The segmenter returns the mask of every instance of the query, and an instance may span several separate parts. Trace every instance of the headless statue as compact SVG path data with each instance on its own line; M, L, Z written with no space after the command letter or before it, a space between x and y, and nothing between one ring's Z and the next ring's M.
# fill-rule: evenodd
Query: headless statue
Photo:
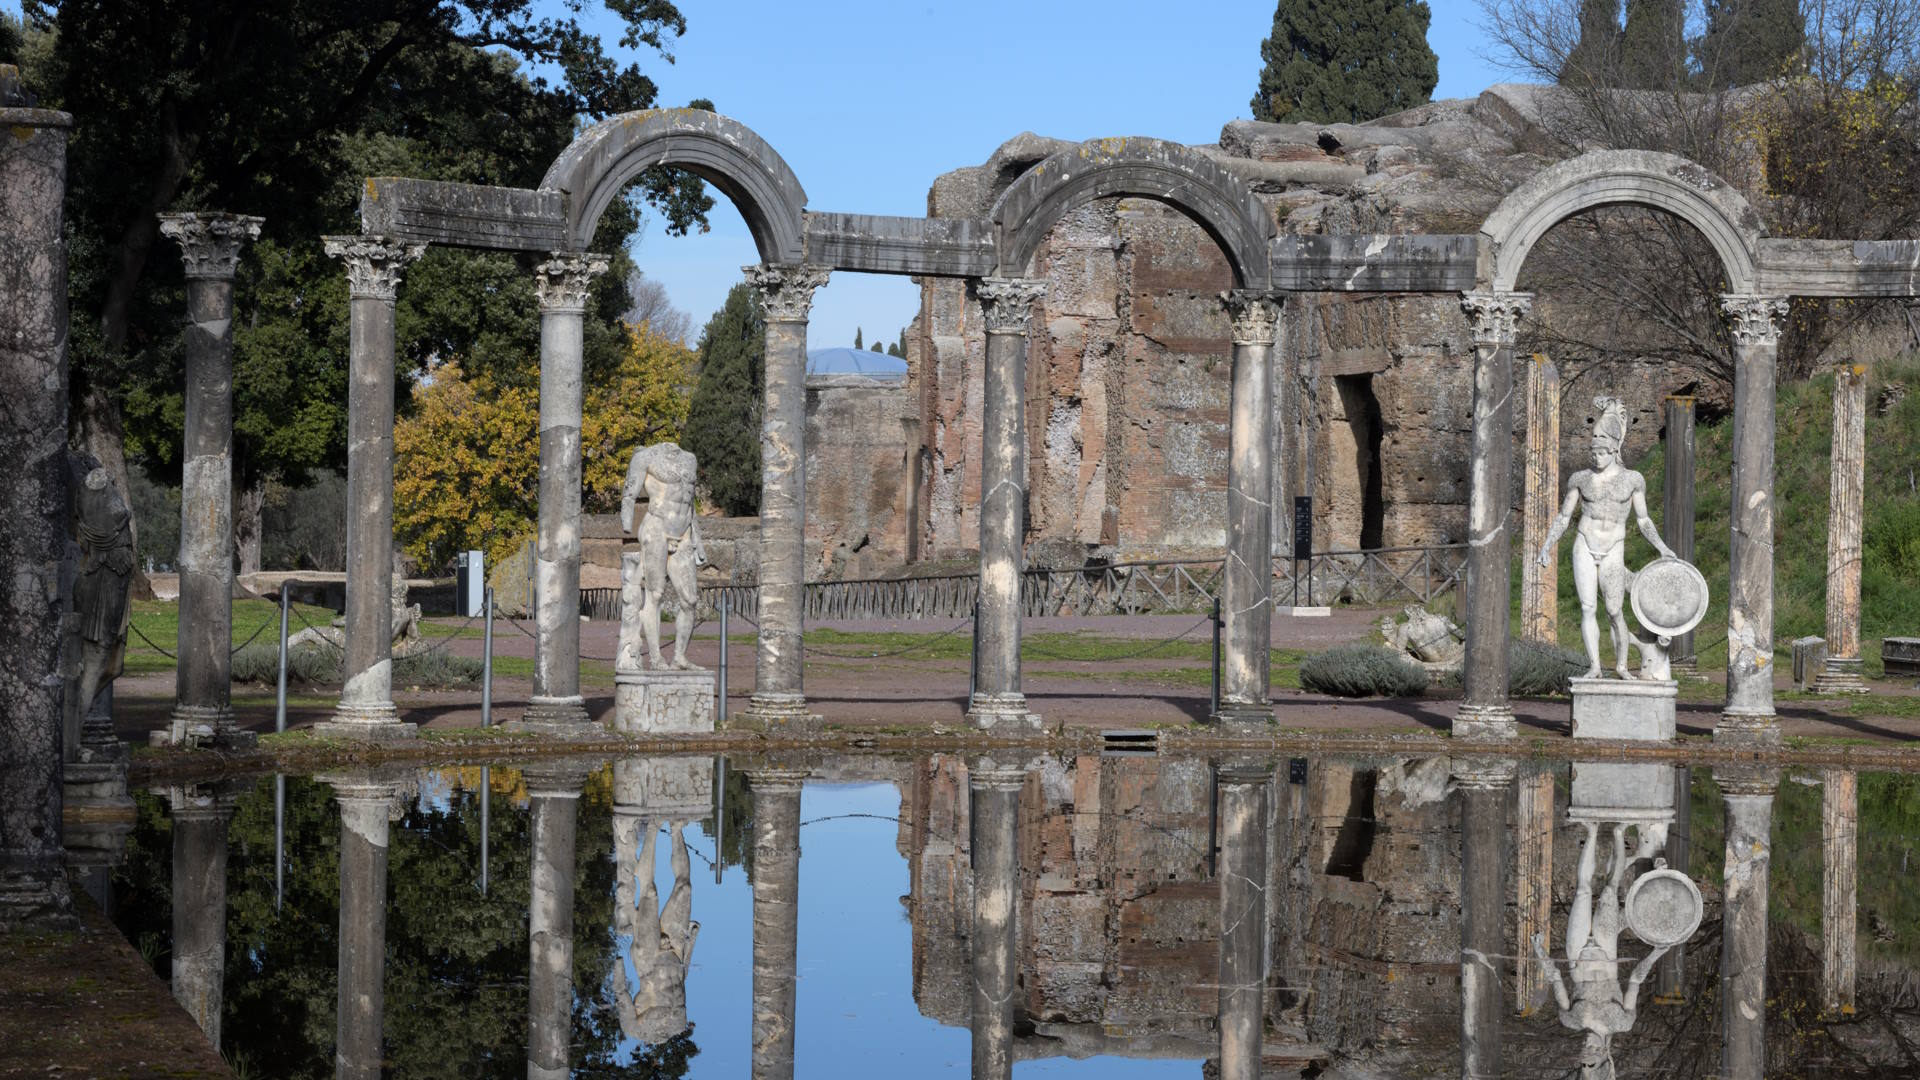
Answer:
M69 683L62 721L68 760L81 760L83 745L81 726L101 692L122 672L130 610L129 595L134 559L130 509L97 460L86 454L68 455L71 498L70 530L80 552L73 589L73 655L76 669Z
M1572 573L1582 609L1582 637L1589 663L1585 678L1599 678L1602 671L1596 601L1604 598L1616 657L1614 671L1621 679L1629 678L1630 647L1637 642L1628 632L1622 605L1633 576L1624 563L1627 519L1631 514L1643 535L1664 557L1677 558L1653 524L1646 505L1644 476L1622 465L1620 457L1628 426L1624 405L1611 397L1596 397L1594 403L1600 414L1593 431L1592 447L1596 468L1575 473L1569 480L1567 496L1538 556L1542 566L1550 566L1559 541L1578 510L1581 519L1572 545Z
M676 604L674 669L693 669L687 652L696 620L697 568L707 562L693 509L696 456L669 442L638 449L631 459L621 502L621 528L636 535L640 548L638 555L622 559L622 628L616 667L639 671L642 640L650 668L665 668L659 645L660 625L667 589L671 589ZM646 502L644 516L636 522L637 503Z
M688 1028L685 983L700 924L691 918L690 862L681 823L669 822L670 861L675 881L663 909L659 902L656 881L656 844L661 827L651 819L621 816L615 818L616 842L620 847L616 886L615 931L631 937L628 957L638 982L629 988L625 964L616 961L612 975L616 1006L623 1036L644 1043L659 1044Z

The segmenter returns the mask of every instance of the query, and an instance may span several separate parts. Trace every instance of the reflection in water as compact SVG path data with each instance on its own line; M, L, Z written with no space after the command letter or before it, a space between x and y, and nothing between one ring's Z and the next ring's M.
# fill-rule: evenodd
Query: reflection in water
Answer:
M170 958L179 999L261 1075L717 1076L750 1061L754 1077L900 1075L897 1062L820 1046L902 1046L915 1071L1009 1078L1017 1061L1101 1076L1118 1056L1167 1075L1371 1077L1466 1076L1758 1076L1767 1075L1866 1075L1904 1068L1894 1027L1816 1022L1851 1006L1920 1033L1920 1021L1887 1005L1907 966L1899 833L1919 785L1901 776L1803 773L1783 789L1778 768L1717 767L1680 780L1671 766L1456 758L1295 760L994 754L738 764L752 798L733 797L727 835L751 840L749 871L694 891L693 863L749 856L714 842L715 762L681 756L424 774L356 771L288 781L286 910L274 913L272 779L236 796L209 788L165 790L172 844L149 797L120 882L129 936ZM806 952L799 923L835 919L849 891L868 890L896 852L906 865L907 947ZM891 850L801 821L803 782L811 799L900 822ZM1862 943L1873 965L1856 980L1850 913L1864 901L1894 915L1893 944ZM481 779L492 779L494 889L479 895ZM1700 872L1706 904L1690 965L1673 962L1696 914L1687 869ZM828 779L890 780L896 788L814 789ZM876 1003L902 985L913 991L904 1016ZM819 887L799 891L801 834ZM1869 851L1858 840L1863 807L1881 826ZM1775 800L1782 806L1781 868L1772 867Z

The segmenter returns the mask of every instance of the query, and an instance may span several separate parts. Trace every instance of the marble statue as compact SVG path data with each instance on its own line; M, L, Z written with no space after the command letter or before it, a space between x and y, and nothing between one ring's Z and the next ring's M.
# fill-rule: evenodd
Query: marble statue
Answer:
M660 905L656 883L656 844L660 829L658 821L646 818L615 817L616 839L623 851L617 877L614 930L631 938L627 957L637 981L629 987L626 964L616 962L611 977L622 1035L646 1044L658 1044L687 1029L686 979L701 924L691 917L691 881L689 857L681 822L669 821L670 863L675 880L664 907ZM623 854L638 849L630 862Z
M1665 828L1660 828L1657 835L1642 827L1634 860L1626 854L1625 823L1612 826L1612 856L1605 887L1595 890L1599 822L1588 819L1581 822L1585 829L1572 905L1567 921L1566 962L1574 984L1570 993L1557 963L1548 953L1544 933L1534 935L1534 951L1546 971L1564 1026L1587 1033L1579 1064L1582 1080L1610 1080L1614 1075L1611 1051L1613 1037L1631 1029L1635 1021L1639 991L1658 960L1672 947L1670 943L1656 944L1652 951L1635 965L1623 992L1618 980L1620 933L1624 925L1621 886L1629 866L1664 844Z
M423 610L420 604L410 603L404 563L398 548L393 551L390 581L390 642L391 656L397 659L425 651L428 647L421 630ZM338 650L344 650L346 618L342 615L333 619L328 627L304 629L288 638L289 649L327 644Z
M1602 667L1596 611L1598 598L1605 601L1616 658L1614 671L1621 679L1629 679L1630 647L1644 644L1628 633L1623 605L1635 575L1625 565L1626 525L1630 513L1641 532L1665 559L1678 560L1653 524L1646 504L1644 476L1622 465L1620 457L1629 424L1625 409L1619 400L1603 396L1593 400L1599 415L1593 430L1592 447L1596 468L1575 473L1569 480L1567 496L1539 554L1541 565L1551 565L1559 541L1578 510L1581 519L1572 545L1573 575L1582 610L1582 639L1590 666L1584 678L1600 678Z
M659 645L660 625L667 590L671 590L676 605L674 669L697 670L686 655L696 620L697 589L696 572L707 561L693 508L696 456L672 443L660 443L637 450L630 462L621 502L622 530L636 534L640 553L622 558L622 622L616 669L640 671L642 642L651 669L666 668ZM637 502L646 502L644 516L636 520Z
M135 559L130 510L126 501L110 482L107 471L90 455L78 453L68 455L71 493L70 530L79 552L73 589L73 618L69 651L74 668L68 680L63 722L68 758L72 759L81 746L81 723L104 688L122 672L130 612L129 593Z

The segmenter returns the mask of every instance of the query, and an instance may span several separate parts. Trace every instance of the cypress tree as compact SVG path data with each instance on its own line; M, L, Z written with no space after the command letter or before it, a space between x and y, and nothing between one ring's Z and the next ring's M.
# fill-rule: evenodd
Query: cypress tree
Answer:
M760 433L764 394L765 325L755 290L743 282L732 287L721 310L714 314L704 329L699 344L699 376L690 401L683 444L698 459L699 471L710 501L728 515L743 516L758 513L761 475Z
M1625 29L1620 40L1618 86L1634 89L1674 89L1685 81L1684 11L1681 0L1627 0Z
M1705 0L1706 26L1697 46L1697 58L1708 88L1717 90L1750 85L1782 77L1794 66L1805 46L1805 17L1797 0Z
M1278 0L1271 36L1260 44L1264 65L1251 103L1254 119L1273 122L1362 122L1427 103L1437 82L1437 58L1425 40L1432 13L1424 0Z
M1614 87L1618 80L1617 67L1622 36L1620 21L1621 0L1583 0L1578 21L1580 37L1569 53L1558 75L1558 82L1564 85L1583 87Z
M862 329L856 326L856 334L853 343L853 348L858 349L863 348Z

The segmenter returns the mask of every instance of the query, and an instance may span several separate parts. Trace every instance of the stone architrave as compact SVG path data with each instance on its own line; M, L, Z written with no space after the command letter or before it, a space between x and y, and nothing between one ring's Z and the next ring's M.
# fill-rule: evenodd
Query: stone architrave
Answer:
M582 457L580 438L583 413L584 315L593 279L605 271L610 261L602 255L556 252L534 269L540 314L540 482L535 567L535 665L529 706L512 728L567 736L588 729L590 722L579 687L579 594Z
M179 578L176 702L166 740L173 745L249 745L256 737L235 727L230 706L232 629L231 603L234 575L232 501L233 384L232 331L234 278L242 244L257 239L263 219L222 213L176 213L160 215L160 232L180 244L185 262L187 286L186 372Z
M1033 307L1045 294L1045 282L1012 278L984 278L975 285L986 325L986 370L983 390L980 489L980 564L978 648L974 661L974 689L967 712L970 725L984 729L1035 730L1040 718L1028 710L1021 677L1021 619L1020 594L1024 557L1027 472L1024 414L1027 338Z
M1222 594L1224 652L1221 661L1220 714L1214 719L1224 724L1264 726L1272 722L1269 663L1272 614L1272 438L1273 414L1271 366L1280 322L1280 303L1258 291L1236 290L1221 297L1232 317L1233 354L1227 504L1227 556Z
M1695 516L1694 480L1695 464L1695 401L1694 397L1677 395L1666 398L1664 406L1663 447L1664 461L1662 534L1679 559L1690 563L1694 560ZM1693 630L1674 637L1671 654L1674 665L1690 672L1696 668Z
M630 461L621 506L621 528L636 535L641 551L622 557L621 628L615 666L617 728L624 732L712 731L716 688L711 673L694 666L686 655L697 618L697 569L707 562L693 505L697 463L694 455L671 443L660 443L637 450ZM675 608L675 652L671 668L663 658L659 646L661 615L670 596Z
M1776 364L1781 322L1789 310L1785 299L1771 296L1727 295L1720 299L1732 333L1735 356L1728 623L1728 666L1725 704L1714 734L1716 740L1778 743L1780 733L1773 702L1773 603L1775 402Z
M1560 385L1558 369L1546 354L1534 353L1528 368L1526 407L1527 457L1524 475L1523 518L1523 551L1534 551L1544 545L1554 516L1559 489ZM1522 593L1521 634L1524 639L1558 645L1557 563L1525 559L1522 563Z
M1470 319L1474 354L1473 427L1470 454L1468 565L1465 579L1467 647L1463 673L1464 701L1451 726L1456 737L1505 739L1518 734L1509 699L1508 658L1511 543L1512 387L1513 350L1519 322L1531 308L1531 294L1507 292L1472 292L1463 294L1462 307Z
M748 708L736 715L739 725L760 730L804 730L818 721L807 709L804 693L805 487L806 483L805 382L807 322L814 292L829 281L828 269L809 265L743 267L747 281L758 291L766 321L765 405L763 411L758 624L755 681Z
M350 301L350 338L347 497L354 512L348 516L346 542L345 638L342 694L332 719L313 726L318 735L354 739L408 738L417 732L414 725L400 721L392 697L392 581L395 355L395 299L403 269L425 252L424 244L397 242L371 235L323 237L326 252L346 264Z
M5 331L0 334L0 395L8 405L0 419L0 456L10 471L0 493L0 614L7 628L0 649L0 818L0 929L19 927L62 929L76 926L61 846L62 790L63 631L62 556L67 543L68 321L66 248L62 237L69 114L21 107L16 73L10 65L0 67L0 206L0 311L6 312Z
M1835 367L1829 529L1827 548L1826 609L1827 658L1812 686L1817 693L1866 693L1868 689L1861 677L1860 634L1865 442L1866 365L1848 362Z

